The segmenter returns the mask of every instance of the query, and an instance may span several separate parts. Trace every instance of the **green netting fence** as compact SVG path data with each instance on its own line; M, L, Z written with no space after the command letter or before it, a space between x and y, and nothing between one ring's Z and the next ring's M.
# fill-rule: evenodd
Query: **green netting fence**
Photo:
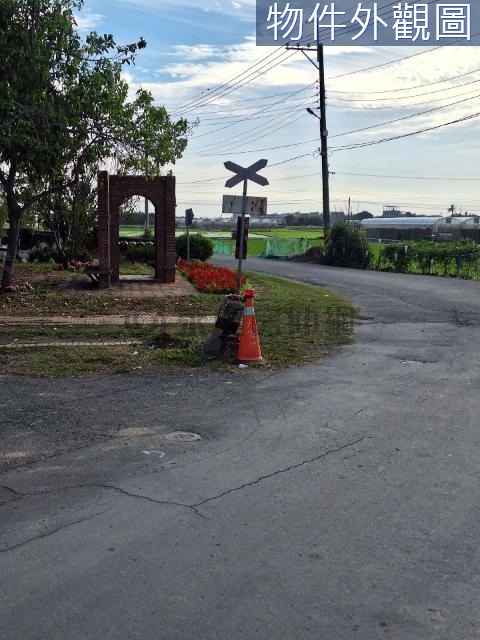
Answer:
M279 238L271 238L266 241L266 246L264 252L262 253L262 257L292 257L305 254L312 245L308 239L302 238L297 239Z
M310 239L301 238L297 239L279 238L257 239L249 239L248 250L248 255L252 257L292 257L304 254L312 245ZM235 254L235 248L236 244L234 240L225 239L221 240L214 240L214 254L232 256Z

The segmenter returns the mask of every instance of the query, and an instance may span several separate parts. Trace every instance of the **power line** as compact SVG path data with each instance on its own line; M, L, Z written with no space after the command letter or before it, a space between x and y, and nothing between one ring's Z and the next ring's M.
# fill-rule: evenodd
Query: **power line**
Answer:
M250 66L246 70L239 74L238 74L226 82L220 84L214 89L209 92L207 97L209 98L217 92L227 86L232 86L230 84L247 73L247 72L263 63L276 54L279 54L278 50L274 50L267 55L259 58ZM174 113L181 112L191 106L198 102L202 101L205 97L202 92L198 98L194 99L179 107L173 110Z
M330 138L339 137L373 129L382 126L398 122L430 113L456 105L463 103L476 98L480 97L480 93L468 99L464 99L460 100L444 105L419 112L383 122L337 134L331 135Z
M311 139L304 141L270 147L258 149L243 151L235 151L236 154L244 154L261 152L266 151L284 149L299 146L306 144L311 144L315 142L320 142L320 137L315 139ZM191 157L209 157L213 156L216 157L220 156L224 156L228 153L232 152L228 151L224 153L216 153L198 154Z
M289 53L284 51L280 55L279 60L268 66L261 67L260 70L255 71L247 75L241 80L228 85L229 86L216 95L212 96L210 95L208 100L205 101L196 105L191 106L181 112L182 114L186 114L191 111L209 104L213 101L219 98L223 98L242 87L252 82L278 66L293 56L291 55L284 55Z
M480 82L480 79L475 80L460 84L454 86L427 92L423 93L416 94L408 96L401 96L393 98L396 100L407 100L418 97L421 97L425 95L429 95L446 92L459 88L475 84ZM335 97L335 100L339 101L352 102L368 102L391 101L391 98L341 98Z
M223 130L228 127L247 121L260 120L284 115L286 113L292 113L292 109L299 107L299 106L304 107L308 96L300 99L296 99L289 102L277 109L275 107L275 103L253 113L263 113L266 115L256 116L253 114L241 114L231 120L218 130ZM205 132L203 135L208 135L215 132L217 130ZM217 124L222 124L222 121L217 121ZM209 126L216 126L214 125L206 125Z
M350 94L355 93L360 93L361 95L376 94L392 93L404 91L408 91L443 83L473 74L474 73L480 71L480 66L470 71L447 78L440 80L413 86L411 87L405 87L394 89L383 90L373 91L363 91L359 92L355 91L348 91L330 90L330 93Z
M329 108L336 108L350 111L351 110L356 110L365 112L374 110L374 111L398 109L408 109L439 102L450 99L453 97L457 97L470 96L478 90L476 89L460 93L454 96L437 97L432 100L423 101L412 104L399 104L380 106L376 105L372 107L368 106L346 106L344 103L340 104L331 103L332 98L328 100L328 104ZM334 101L337 98L333 98Z
M218 181L227 179L229 177L226 173L225 175L213 178L204 179L193 181L189 181L185 183L177 182L177 185L187 185ZM305 157L310 157L313 155L310 153L300 155L275 163L267 165L269 169L289 163Z
M280 100L255 112L251 115L257 115L263 113L267 111L272 107L282 103L287 102L285 98ZM222 131L231 127L231 125L227 124L212 131L206 132L194 137L195 140L206 135L210 135L217 132ZM249 114L239 120L236 124L239 124L249 119ZM303 90L296 90L290 94L291 97L295 96Z
M368 146L371 146L404 138L439 129L451 125L467 121L476 118L480 116L480 111L461 118L437 125L421 129L416 131L371 141L367 142L348 145L332 148L332 151L336 151L351 150Z
M276 102L271 102L266 105L253 105L248 107L231 109L225 108L219 109L215 111L199 112L196 114L202 122L218 121L237 118L247 114L246 111L258 110L259 107L264 106L270 106L278 103ZM279 94L273 94L270 96L264 96L263 100L270 99L276 96L291 96L293 90L287 92L283 92ZM298 93L308 90L312 90L316 83L317 82L313 82L298 91ZM221 114L231 114L222 116ZM214 116L212 117L202 117L204 116ZM243 101L248 103L248 100ZM211 105L215 107L216 105Z
M232 101L229 102L229 106L231 105L240 104L242 105L246 103L260 101L284 96L290 94L290 91L284 91L286 92L281 92L264 96L251 98L247 98L242 100ZM311 88L315 83L315 82L304 86L304 90ZM252 106L251 108L257 108Z
M254 138L257 141L276 133L297 121L306 115L304 108L300 113L296 112L292 114L291 109L288 116L278 119L273 119L271 125L267 127L261 135ZM245 138L249 133L257 131L259 127L254 127L254 128L229 138L227 147L224 145L216 143L202 150L209 152L231 151L231 143L242 137L242 142L240 143L240 147L251 142L252 138L246 139Z
M362 177L370 177L386 179L402 179L409 180L432 181L471 181L476 182L480 181L480 176L476 177L429 176L420 176L394 175L371 173L350 172L340 171L335 171L335 175L357 176Z
M364 72L373 70L401 62L410 59L424 55L426 55L448 46L451 46L459 42L463 41L463 39L457 39L447 43L430 49L423 51L380 64L348 72L334 76L328 77L327 80L337 79ZM471 39L480 35L480 32L471 35Z

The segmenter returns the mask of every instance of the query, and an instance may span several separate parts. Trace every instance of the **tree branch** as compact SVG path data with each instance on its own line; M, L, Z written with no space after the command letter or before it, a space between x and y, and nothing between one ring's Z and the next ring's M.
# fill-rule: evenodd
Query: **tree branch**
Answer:
M58 193L71 187L75 185L79 182L79 178L77 177L73 180L68 182L61 185L56 186L44 191L29 199L24 203L24 209L28 209L32 205L46 197L53 194Z

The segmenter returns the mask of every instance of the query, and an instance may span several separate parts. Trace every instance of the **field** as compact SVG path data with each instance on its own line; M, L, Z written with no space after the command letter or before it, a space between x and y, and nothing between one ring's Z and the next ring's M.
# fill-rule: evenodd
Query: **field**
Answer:
M286 228L252 229L250 233L248 248L248 256L253 257L262 255L275 256L291 256L303 253L310 248L322 246L323 242L323 228L317 227L291 227ZM216 255L234 255L236 243L231 237L231 230L208 231L192 229L192 233L202 233L211 238L214 243L214 251ZM120 235L124 237L141 239L145 229L140 226L121 226ZM185 228L177 228L176 237L185 233Z
M272 229L263 229L258 231L259 234L270 237L294 239L300 238L315 239L323 239L324 235L324 231L323 228L313 228L291 227L290 228ZM257 235L257 230L253 230L249 233L252 235Z

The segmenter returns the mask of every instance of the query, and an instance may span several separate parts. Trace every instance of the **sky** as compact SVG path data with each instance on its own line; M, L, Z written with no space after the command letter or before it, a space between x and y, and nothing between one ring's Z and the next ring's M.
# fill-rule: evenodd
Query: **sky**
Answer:
M241 186L228 190L224 184L229 175L222 163L229 160L246 167L264 157L270 163L262 172L271 182L268 187L249 186L249 195L268 197L268 213L322 211L321 161L319 155L319 121L306 110L318 106L318 72L302 53L273 47L257 47L255 41L255 0L87 0L78 18L79 29L113 34L118 42L132 42L143 36L149 46L138 54L136 65L124 71L133 93L140 87L151 91L157 104L165 106L174 120L183 117L195 124L185 156L172 168L177 178L177 216L192 207L197 217L220 217L223 194L241 194ZM447 215L447 208L454 203L458 212L480 213L479 116L443 128L443 124L480 113L480 46L407 47L327 46L325 52L331 210L346 211L350 197L352 212L367 210L380 216L385 205L424 215ZM373 142L405 134L415 134L377 144ZM415 132L434 127L438 128L421 133Z

